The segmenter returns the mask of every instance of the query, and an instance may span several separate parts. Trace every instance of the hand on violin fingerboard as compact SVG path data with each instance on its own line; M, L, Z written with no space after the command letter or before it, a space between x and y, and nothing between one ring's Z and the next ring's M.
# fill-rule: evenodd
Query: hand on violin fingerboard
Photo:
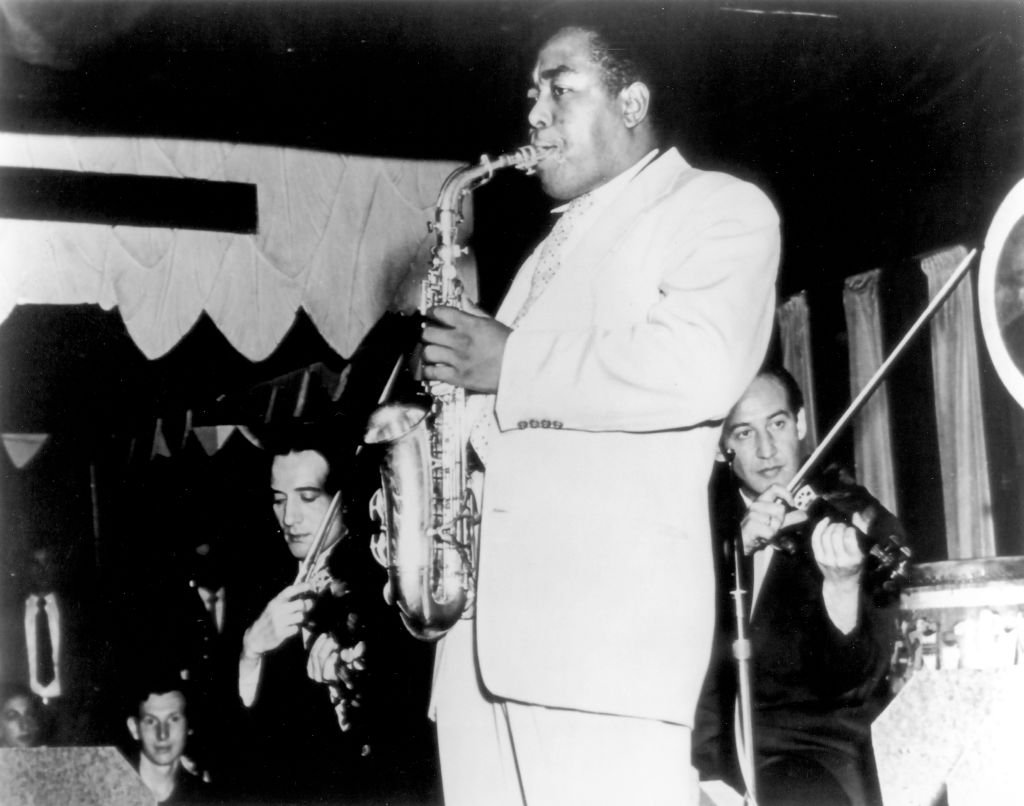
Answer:
M846 635L857 626L860 601L861 578L865 557L855 528L844 523L823 518L814 528L811 539L812 552L823 577L822 594L829 617L838 629Z
M340 729L345 732L351 728L353 715L350 708L358 707L361 699L360 681L366 668L366 643L360 639L354 646L342 647L332 635L326 633L319 636L311 648L307 662L307 673L311 680L327 685L331 702L334 706Z

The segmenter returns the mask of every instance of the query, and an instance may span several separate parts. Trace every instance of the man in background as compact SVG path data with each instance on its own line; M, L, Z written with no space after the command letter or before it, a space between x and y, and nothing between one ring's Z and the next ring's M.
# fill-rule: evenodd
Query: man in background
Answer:
M749 627L753 697L752 705L756 787L762 806L873 806L881 802L870 739L870 725L889 699L886 676L895 638L894 600L884 568L873 568L865 555L863 540L905 541L901 524L849 476L834 468L815 478L815 486L836 508L809 521L787 488L802 463L801 444L806 428L803 395L785 368L763 368L730 412L723 426L720 457L723 469L711 491L719 597L716 647L698 707L693 758L704 780L724 780L741 793L747 788L740 772L735 737L737 670L731 647L736 633L733 599L735 550L743 551L743 587L751 596ZM780 535L785 535L789 550L779 549Z
M187 804L207 802L210 794L207 784L187 768L183 762L189 731L186 685L172 670L161 674L150 674L135 682L127 719L128 731L138 747L137 769L141 778L158 803Z
M110 647L97 597L72 587L69 566L70 549L53 539L44 538L28 546L15 572L12 597L5 597L3 662L5 681L23 683L39 698L46 721L51 729L50 741L57 746L100 743L112 737L106 735L106 716L102 711L107 700L103 691L110 655Z

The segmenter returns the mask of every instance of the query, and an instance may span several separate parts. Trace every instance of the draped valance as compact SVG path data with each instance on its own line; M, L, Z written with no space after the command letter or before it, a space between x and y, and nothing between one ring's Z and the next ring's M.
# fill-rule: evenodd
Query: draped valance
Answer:
M439 187L456 163L374 158L288 148L204 141L0 133L0 166L238 182L256 185L259 224L254 234L153 227L0 218L0 322L17 303L97 303L107 309L117 307L132 338L149 359L163 355L187 333L204 310L240 353L254 362L269 356L290 328L301 306L332 348L347 358L390 303L412 264L429 247L427 229Z

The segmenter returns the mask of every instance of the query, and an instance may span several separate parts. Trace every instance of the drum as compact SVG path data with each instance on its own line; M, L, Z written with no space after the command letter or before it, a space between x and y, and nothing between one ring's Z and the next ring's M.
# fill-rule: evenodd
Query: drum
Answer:
M892 659L891 676L894 694L920 669L990 669L1019 665L1024 659L1024 557L994 557L990 558L922 563L912 567L908 584L902 593L898 618L899 632Z

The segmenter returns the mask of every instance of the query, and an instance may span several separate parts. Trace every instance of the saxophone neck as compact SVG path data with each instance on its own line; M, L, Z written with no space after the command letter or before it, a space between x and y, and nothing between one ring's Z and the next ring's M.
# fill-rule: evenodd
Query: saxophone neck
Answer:
M456 211L463 196L489 182L494 173L507 167L514 167L531 175L538 164L555 150L554 146L525 145L515 150L492 158L485 154L481 156L477 163L457 168L443 183L437 202L438 210L451 210Z

